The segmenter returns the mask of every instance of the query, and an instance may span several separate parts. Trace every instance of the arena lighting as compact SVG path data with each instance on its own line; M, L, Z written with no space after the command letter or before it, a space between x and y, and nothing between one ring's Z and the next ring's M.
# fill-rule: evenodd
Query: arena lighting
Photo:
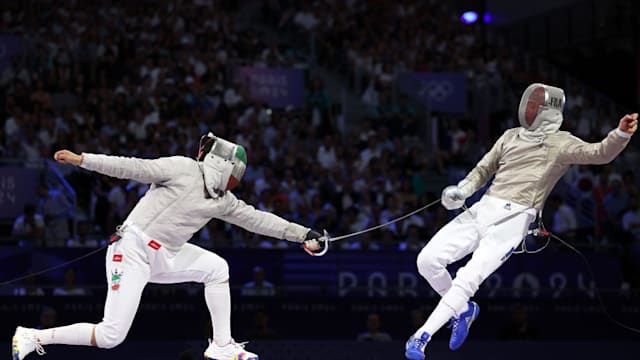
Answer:
M490 13L486 12L487 13L484 13L483 19L484 23L490 23L492 21L492 17L491 17Z
M478 13L474 11L467 11L462 14L461 18L460 18L463 23L470 24L475 23L478 19Z

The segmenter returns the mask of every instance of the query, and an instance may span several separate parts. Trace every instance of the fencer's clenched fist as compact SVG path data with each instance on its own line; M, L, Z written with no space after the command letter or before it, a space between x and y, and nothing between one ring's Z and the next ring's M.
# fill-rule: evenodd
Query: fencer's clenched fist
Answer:
M448 210L453 210L458 209L463 206L466 198L464 191L456 185L452 185L445 188L442 193L441 200L442 205Z
M304 248L313 252L320 250L322 248L321 243L322 240L323 242L323 235L322 235L318 232L314 230L309 230L306 235L303 244Z
M618 129L629 134L634 134L637 129L638 123L638 113L635 113L630 115L628 114L626 115L620 120Z
M82 162L83 158L84 157L68 150L58 150L54 155L54 159L60 163L65 164L70 164L75 166L79 166Z

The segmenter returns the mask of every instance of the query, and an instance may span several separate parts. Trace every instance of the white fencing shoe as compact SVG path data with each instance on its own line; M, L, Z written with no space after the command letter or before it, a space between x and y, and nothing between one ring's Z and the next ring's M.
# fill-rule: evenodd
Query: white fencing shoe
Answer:
M259 359L258 355L245 350L244 347L246 343L237 343L232 339L231 342L224 346L218 346L215 342L211 341L209 346L204 353L205 359L210 360L257 360Z
M12 341L12 360L22 360L29 354L34 351L39 355L44 355L45 352L42 346L39 342L35 333L34 329L25 328L21 327L17 327Z

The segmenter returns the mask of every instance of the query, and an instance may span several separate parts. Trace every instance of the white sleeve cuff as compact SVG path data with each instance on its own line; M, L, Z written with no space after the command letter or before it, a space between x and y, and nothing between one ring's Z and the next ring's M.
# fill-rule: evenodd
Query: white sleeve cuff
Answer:
M90 158L94 155L92 154L83 152L81 155L83 156L82 161L79 167L87 170L91 170L92 169L88 166L88 163L90 163L92 159Z
M463 179L457 184L458 188L460 188L463 193L465 197L465 199L470 197L474 193L471 182L470 182L465 179Z
M290 222L286 228L284 234L283 238L289 241L301 243L304 242L307 233L310 229L293 222Z
M632 134L627 133L623 131L618 128L617 128L614 130L616 134L624 138L631 138Z

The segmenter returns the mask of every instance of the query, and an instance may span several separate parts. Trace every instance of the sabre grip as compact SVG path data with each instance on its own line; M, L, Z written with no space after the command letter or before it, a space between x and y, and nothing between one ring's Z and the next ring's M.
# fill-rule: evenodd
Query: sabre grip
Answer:
M310 251L314 252L320 250L322 246L321 241L323 241L323 235L317 231L310 229L307 233L303 242L303 244L304 248Z

